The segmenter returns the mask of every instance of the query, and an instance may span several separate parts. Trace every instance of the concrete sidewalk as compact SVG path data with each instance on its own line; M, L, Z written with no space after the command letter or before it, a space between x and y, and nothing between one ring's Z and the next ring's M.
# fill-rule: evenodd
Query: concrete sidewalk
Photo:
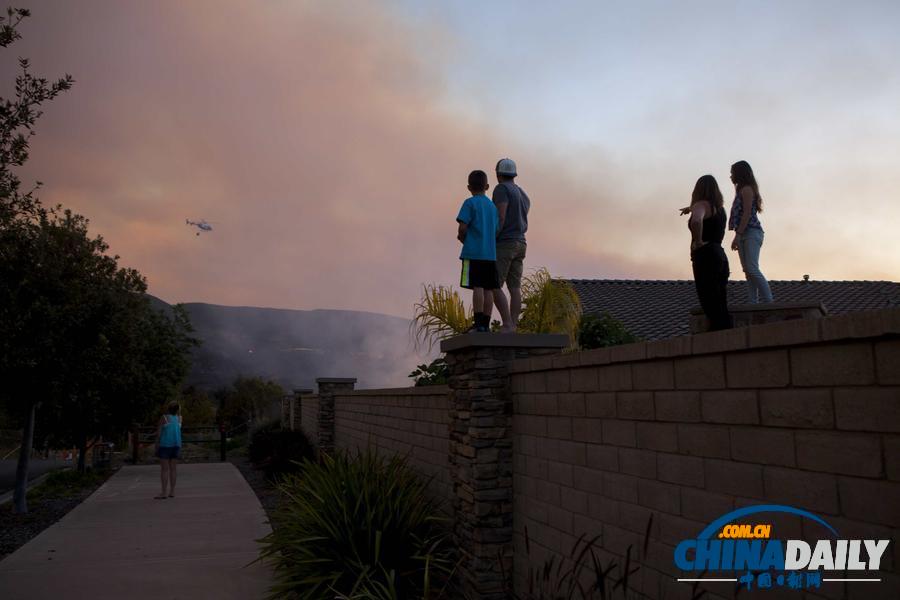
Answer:
M5 600L33 600L67 598L180 600L195 599L255 599L264 597L272 575L269 569L260 563L244 567L258 556L257 539L271 531L262 507L239 471L229 463L178 465L177 498L153 500L159 489L159 466L134 466L122 468L96 492L64 518L0 562L0 596Z

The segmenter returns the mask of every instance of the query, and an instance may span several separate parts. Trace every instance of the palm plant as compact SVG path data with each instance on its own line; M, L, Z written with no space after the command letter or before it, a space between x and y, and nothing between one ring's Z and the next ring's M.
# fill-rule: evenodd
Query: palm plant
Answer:
M433 284L423 284L423 292L422 299L414 305L414 316L410 327L414 335L417 347L426 344L429 350L440 340L450 336L463 333L470 328L473 322L473 313L471 307L467 309L460 295L453 287Z
M533 271L522 279L522 295L523 309L518 327L519 331L533 333L565 333L574 344L578 337L578 327L582 310L579 298L573 287L566 281L552 278L548 270L542 267Z

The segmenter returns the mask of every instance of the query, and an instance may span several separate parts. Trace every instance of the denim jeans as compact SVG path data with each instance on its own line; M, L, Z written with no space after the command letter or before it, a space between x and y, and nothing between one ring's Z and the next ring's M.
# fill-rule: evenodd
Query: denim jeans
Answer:
M738 246L740 259L748 284L749 303L754 304L760 302L772 302L773 298L768 282L759 267L759 257L765 233L760 229L755 227L747 227L744 233L739 239Z

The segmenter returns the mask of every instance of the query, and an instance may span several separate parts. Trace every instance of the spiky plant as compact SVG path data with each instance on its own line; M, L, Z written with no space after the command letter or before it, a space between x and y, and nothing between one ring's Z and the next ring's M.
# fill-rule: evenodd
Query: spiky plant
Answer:
M335 598L374 599L439 598L453 568L452 553L436 501L426 494L427 482L410 469L403 457L382 458L371 448L353 455L339 450L334 456L324 455L321 464L305 461L296 475L288 475L279 487L284 498L277 512L277 527L262 540L261 560L270 560L274 566L276 580L270 590L270 598L297 598L305 600L331 600Z
M417 346L427 345L429 351L440 340L450 336L463 333L470 328L473 322L473 315L471 307L467 309L459 293L451 286L432 284L423 284L423 292L421 300L415 304L411 327Z
M519 331L533 333L563 333L569 336L570 341L574 344L578 336L578 326L582 310L580 301L574 289L568 282L552 278L548 270L542 267L528 274L522 281L522 295L523 309L518 327Z

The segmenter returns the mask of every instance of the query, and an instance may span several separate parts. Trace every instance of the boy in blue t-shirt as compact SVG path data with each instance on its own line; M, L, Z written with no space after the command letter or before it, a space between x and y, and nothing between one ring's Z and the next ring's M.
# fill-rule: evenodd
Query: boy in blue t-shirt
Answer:
M480 332L490 332L490 316L484 313L485 301L485 294L491 294L503 320L503 330L509 330L509 309L506 298L502 291L496 267L496 236L499 229L499 216L495 205L485 194L489 187L486 172L479 170L470 172L468 179L468 189L473 196L465 200L457 216L458 228L457 239L464 244L460 256L462 262L461 287L473 290L474 330Z

